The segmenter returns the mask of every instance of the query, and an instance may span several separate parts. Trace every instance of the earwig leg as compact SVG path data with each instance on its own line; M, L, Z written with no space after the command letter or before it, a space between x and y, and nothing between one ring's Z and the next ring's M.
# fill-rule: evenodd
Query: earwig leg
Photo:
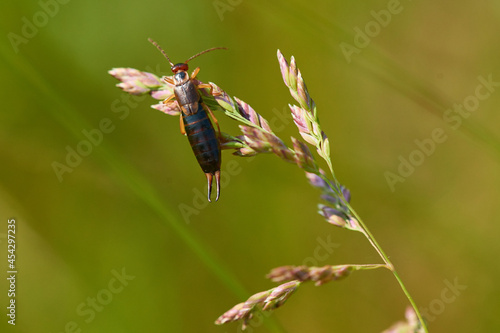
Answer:
M166 76L162 78L164 82L172 85L175 85L173 78L168 76Z
M213 96L219 96L223 94L221 92L215 93L213 91L214 88L213 87L211 84L205 84L204 83L197 85L198 90L199 89L204 88L209 89L209 93Z
M203 84L199 84L198 83L197 88L201 89L199 88L205 88L210 89L210 93L212 93L213 88L212 85L208 84L207 84L201 83Z
M220 170L217 170L215 173L215 174L217 189L216 201L218 201L220 194Z
M174 97L175 99L175 95L173 94L161 102L164 104L165 104L169 103Z
M180 131L182 135L186 135L185 128L182 116L181 114L180 119Z
M212 119L215 123L216 124L218 131L218 135L220 139L220 134L221 132L220 127L217 120L214 115L210 109L209 107L204 104L202 104L202 107L207 111L208 111Z
M211 202L211 197L212 181L213 177L212 173L205 173L207 178L208 188L208 201ZM217 198L218 200L218 195Z
M198 67L192 72L194 73L192 73L190 78L193 79L195 79L200 70L200 67Z

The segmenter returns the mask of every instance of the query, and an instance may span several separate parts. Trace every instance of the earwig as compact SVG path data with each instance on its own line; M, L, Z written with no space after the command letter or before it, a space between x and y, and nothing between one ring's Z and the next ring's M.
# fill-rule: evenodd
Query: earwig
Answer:
M217 190L216 201L220 198L220 168L221 164L220 129L217 121L212 112L203 101L200 94L199 89L204 88L208 88L212 91L212 86L208 84L195 84L194 80L200 69L198 66L189 77L188 68L187 62L205 53L218 49L227 49L222 47L211 48L193 55L183 63L173 64L164 50L155 42L151 39L147 39L156 46L169 62L171 69L174 74L172 77L164 77L163 80L167 83L174 85L174 94L162 102L167 104L174 96L181 112L181 120L180 125L182 134L187 136L198 163L206 176L208 185L208 201L211 202L211 194L213 177L215 176ZM209 113L218 128L218 133L216 133L212 124L208 117Z

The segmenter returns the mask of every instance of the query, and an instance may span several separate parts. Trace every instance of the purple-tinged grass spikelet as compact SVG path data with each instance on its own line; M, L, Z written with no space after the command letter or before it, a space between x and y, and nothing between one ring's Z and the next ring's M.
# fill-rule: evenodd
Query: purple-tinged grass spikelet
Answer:
M279 49L278 48L277 55L283 80L286 86L289 86L289 65L285 58Z
M298 71L297 86L297 100L301 106L303 108L307 110L313 110L315 107L314 102L311 98L309 94L306 86L301 74L300 70Z
M351 230L362 232L363 231L359 224L351 213L345 202L349 203L351 198L350 190L341 185L339 187L330 185L326 180L327 179L325 173L321 168L318 172L306 172L306 176L312 186L319 188L322 192L321 197L327 204L318 204L318 213L325 218L327 222L333 225Z
M343 212L323 204L318 204L318 213L325 218L326 221L331 224L342 228L352 229L350 228L349 228L347 222L347 218Z
M161 100L165 100L171 96L172 94L173 96L173 89L169 89L167 86L167 89L166 89L151 91L151 95L154 99ZM177 103L174 101L173 101L173 102Z
M272 132L272 131L266 119L261 116L261 115L254 111L254 109L248 104L236 97L234 98L238 106L241 115L246 119L265 130L265 131Z
M293 266L284 266L275 268L266 276L274 282L280 282L292 280L297 280L302 282L311 281L315 282L316 287L317 286L324 284L333 280L338 280L347 277L354 268L353 266L347 265L332 266L329 265L321 267Z
M330 155L329 141L326 135L321 129L319 120L317 113L316 106L307 89L307 87L300 71L296 66L295 60L292 55L290 65L289 65L281 52L278 49L278 59L283 78L293 98L298 102L300 106L290 105L290 109L295 123L299 130L299 132L306 142L316 147L318 153L327 163L331 164ZM330 166L332 173L334 171Z
M311 185L318 188L323 189L321 190L326 191L330 188L325 180L320 176L316 173L306 172L306 177ZM325 174L324 170L320 169L319 168L319 173L323 175L325 175Z
M314 126L309 116L305 110L295 105L289 105L294 122L298 129L300 134L306 142L316 147L318 147L320 143L318 137L314 132Z
M244 135L245 142L247 143L250 148L259 153L267 153L271 152L275 154L285 160L294 164L295 160L294 153L284 144L282 140L272 133L262 130L258 128L248 126L240 125L240 128Z
M328 282L342 279L350 275L351 271L374 269L383 267L387 267L385 265L373 264L368 265L328 265L321 267L293 266L283 266L274 268L266 277L274 282L295 281L305 282L310 281L315 282L316 287Z
M152 108L160 111L166 114L173 116L177 116L181 114L181 113L176 102L174 101L166 104L162 103L151 105Z
M214 83L210 82L211 87L212 85L213 91L213 95L215 99L222 108L222 109L226 110L230 112L234 112L236 110L236 106L235 103L227 93ZM226 113L227 115L231 116L230 114Z
M295 161L298 166L303 169L307 172L318 172L318 167L311 152L306 144L295 138L291 137L295 154Z
M272 310L277 308L284 304L288 299L296 290L301 283L297 281L290 281L279 286L275 288L273 288L271 293L264 302L263 311Z
M288 84L289 82L289 88L294 91L296 91L297 83L297 74L298 76L297 68L294 56L291 57L291 58L289 70L289 79Z
M152 90L157 90L157 88L164 85L159 78L155 75L147 72L143 72L136 69L130 68L113 68L112 70L108 71L108 73L122 82L116 85L128 93L135 95L141 95L149 92Z
M214 323L218 325L239 320L243 321L242 326L242 330L246 329L248 322L252 317L255 312L260 310L267 311L273 310L284 304L295 291L301 283L300 281L291 281L270 289L253 295L246 301L238 304L220 316Z

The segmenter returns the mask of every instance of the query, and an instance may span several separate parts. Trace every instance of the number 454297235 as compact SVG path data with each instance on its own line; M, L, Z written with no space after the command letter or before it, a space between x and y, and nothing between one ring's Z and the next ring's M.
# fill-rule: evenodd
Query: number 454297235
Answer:
M13 270L14 268L15 270L15 234L16 230L15 219L9 219L8 222L8 255L9 269Z

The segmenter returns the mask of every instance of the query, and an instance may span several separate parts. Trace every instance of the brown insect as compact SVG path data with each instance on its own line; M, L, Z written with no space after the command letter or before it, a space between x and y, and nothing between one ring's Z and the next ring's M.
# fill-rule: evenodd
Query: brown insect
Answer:
M167 83L174 85L174 94L162 102L166 104L174 98L174 96L181 113L180 126L182 134L187 136L199 165L205 173L208 184L208 201L211 202L211 198L212 180L215 175L217 189L216 202L219 198L220 194L220 168L221 164L220 129L217 121L211 110L204 104L200 94L199 89L208 88L212 91L212 86L208 84L200 84L196 85L194 81L200 69L198 66L189 77L188 68L187 62L205 53L218 49L226 49L221 47L217 47L205 50L191 57L183 63L178 63L174 65L164 50L153 40L149 39L152 44L156 46L169 62L171 69L174 74L172 77L164 77L163 80ZM218 129L217 134L207 114L210 114Z

